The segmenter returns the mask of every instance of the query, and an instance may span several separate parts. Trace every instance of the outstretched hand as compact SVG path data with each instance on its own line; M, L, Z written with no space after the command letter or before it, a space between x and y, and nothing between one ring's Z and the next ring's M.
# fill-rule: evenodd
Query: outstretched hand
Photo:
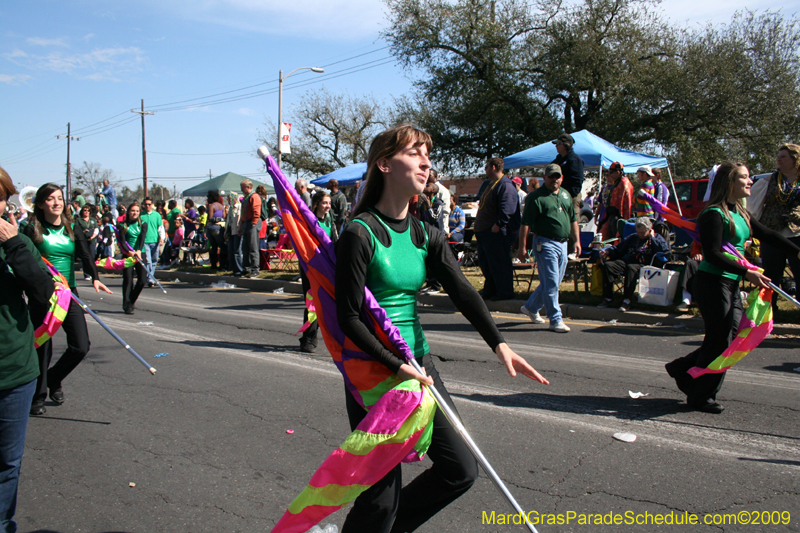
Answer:
M522 357L516 353L505 343L502 343L497 346L495 352L501 362L503 363L511 377L516 377L518 371L519 372L531 379L549 386L549 381L540 374Z
M758 287L763 288L769 288L769 284L771 279L766 276L761 272L756 270L749 270L745 275L746 279Z
M98 293L102 290L107 293L109 294L113 294L113 292L109 289L101 282L98 280L93 281L93 285L97 293Z

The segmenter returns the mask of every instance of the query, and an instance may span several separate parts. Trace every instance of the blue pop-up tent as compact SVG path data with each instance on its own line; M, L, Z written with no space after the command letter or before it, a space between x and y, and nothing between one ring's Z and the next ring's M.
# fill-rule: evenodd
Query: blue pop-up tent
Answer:
M601 166L606 169L615 161L622 163L626 172L634 173L640 166L647 165L653 168L663 168L668 166L667 158L651 156L628 150L622 149L586 130L581 130L571 134L575 141L573 150L583 158L587 169L597 169ZM504 166L508 169L512 168L544 166L551 163L558 155L555 145L551 142L547 142L504 158Z
M330 179L336 179L341 187L354 184L357 181L361 180L363 175L367 170L367 162L362 162L349 165L345 167L336 170L311 181L314 185L321 186L326 186Z
M677 206L680 213L680 205L666 158L648 155L620 148L586 130L581 130L571 134L575 142L573 149L584 161L586 170L598 170L600 175L600 182L602 183L602 169L608 169L613 162L621 162L624 166L624 173L635 173L639 167L647 165L653 168L667 168L668 175ZM504 165L506 169L525 167L541 167L551 163L558 154L556 147L552 142L547 142L504 158Z

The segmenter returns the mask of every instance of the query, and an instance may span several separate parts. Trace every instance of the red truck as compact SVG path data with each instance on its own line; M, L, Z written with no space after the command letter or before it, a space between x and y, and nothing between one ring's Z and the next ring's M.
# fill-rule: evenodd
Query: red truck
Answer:
M680 207L684 218L689 219L696 219L705 207L707 203L703 199L707 189L709 180L706 178L697 180L680 180L674 182L675 192L670 186L670 197L667 205L674 210L678 210L675 200L676 192L680 203Z

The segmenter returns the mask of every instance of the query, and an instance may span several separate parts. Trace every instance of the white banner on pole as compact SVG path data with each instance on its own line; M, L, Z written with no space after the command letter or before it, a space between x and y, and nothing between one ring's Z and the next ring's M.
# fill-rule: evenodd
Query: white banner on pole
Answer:
M280 138L279 149L280 153L290 154L290 141L291 123L283 122L280 126Z

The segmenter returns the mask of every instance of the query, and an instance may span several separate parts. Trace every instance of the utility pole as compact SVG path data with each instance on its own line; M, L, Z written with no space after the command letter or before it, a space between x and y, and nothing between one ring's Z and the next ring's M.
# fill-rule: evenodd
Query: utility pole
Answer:
M67 135L59 135L55 136L58 138L67 137L67 161L66 168L67 166L66 175L66 194L65 203L71 201L70 192L71 194L71 175L70 152L70 141L73 140L79 141L81 137L73 137L70 135L71 131L70 123L67 124L68 131Z
M148 193L147 165L146 160L145 137L145 115L154 115L154 112L145 112L143 99L141 99L141 111L133 109L131 109L131 112L141 114L142 134L142 147L143 169L143 180L144 196L147 197Z

